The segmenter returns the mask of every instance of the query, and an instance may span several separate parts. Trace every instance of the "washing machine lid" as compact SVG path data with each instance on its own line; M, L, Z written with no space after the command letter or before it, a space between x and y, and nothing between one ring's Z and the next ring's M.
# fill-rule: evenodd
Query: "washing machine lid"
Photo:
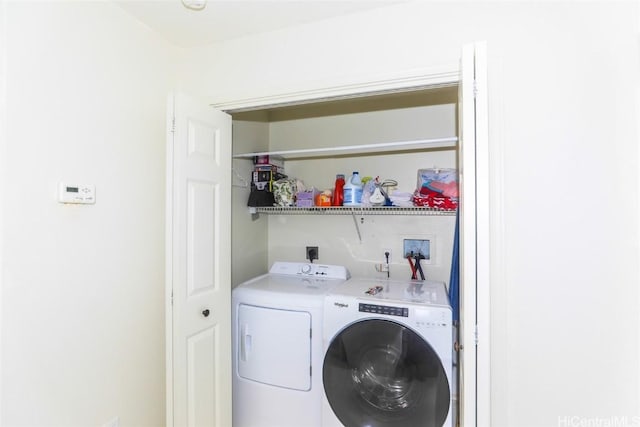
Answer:
M331 295L340 295L384 301L397 302L407 302L437 306L450 307L447 290L444 282L424 280L426 281L402 281L383 279L353 278L334 287L331 291Z
M429 343L409 328L393 321L377 319L368 319L354 323L347 327L333 339L325 355L323 367L323 382L327 399L336 417L347 427L442 427L450 415L451 401L450 386L445 369L439 357Z

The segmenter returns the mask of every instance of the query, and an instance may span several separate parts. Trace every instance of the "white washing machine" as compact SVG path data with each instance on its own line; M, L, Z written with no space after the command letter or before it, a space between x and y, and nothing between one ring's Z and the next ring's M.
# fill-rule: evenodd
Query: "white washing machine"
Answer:
M232 292L233 373L233 426L238 427L317 427L321 425L322 373L322 323L324 298L331 289L349 278L349 272L345 267L328 265L280 262L275 262L267 274L257 277L238 286Z
M450 427L452 423L452 313L444 283L431 281L398 281L354 278L334 288L325 300L323 339L325 351L323 366L323 427Z

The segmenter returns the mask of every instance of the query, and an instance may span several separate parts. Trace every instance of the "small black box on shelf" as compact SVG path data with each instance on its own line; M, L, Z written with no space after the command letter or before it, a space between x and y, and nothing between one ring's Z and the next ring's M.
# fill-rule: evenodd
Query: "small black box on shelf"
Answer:
M253 186L252 188L247 205L247 206L252 207L270 207L274 205L275 201L273 192L264 190L259 190Z

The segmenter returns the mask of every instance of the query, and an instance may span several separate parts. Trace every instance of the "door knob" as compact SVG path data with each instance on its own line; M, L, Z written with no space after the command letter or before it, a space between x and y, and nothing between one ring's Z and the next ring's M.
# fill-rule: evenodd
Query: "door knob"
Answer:
M202 311L202 314L204 317L208 317L210 314L210 310L208 309L206 309Z

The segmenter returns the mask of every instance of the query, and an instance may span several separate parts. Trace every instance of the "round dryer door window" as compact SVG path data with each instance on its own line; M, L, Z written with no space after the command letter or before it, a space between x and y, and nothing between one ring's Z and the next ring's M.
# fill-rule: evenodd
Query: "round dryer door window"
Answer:
M411 329L392 321L371 319L357 322L347 327L334 338L326 353L323 368L323 379L326 396L335 415L347 427L419 427L441 427L447 418L450 404L450 389L448 380L440 359L429 343Z

